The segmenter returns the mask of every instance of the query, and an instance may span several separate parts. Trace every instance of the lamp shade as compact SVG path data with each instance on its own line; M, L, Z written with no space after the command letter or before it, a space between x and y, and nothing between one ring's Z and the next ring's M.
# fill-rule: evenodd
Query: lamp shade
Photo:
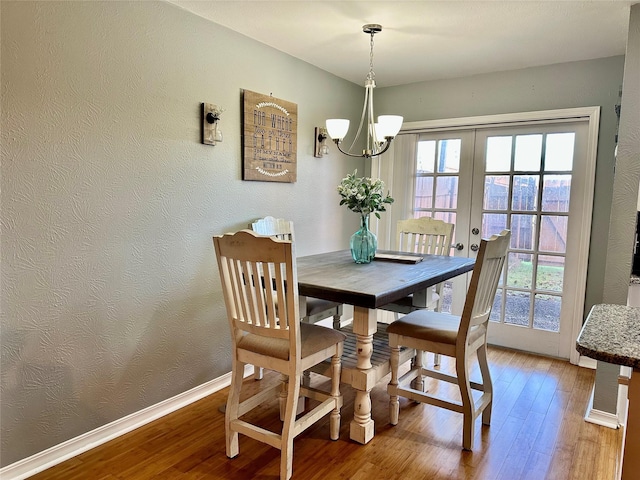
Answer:
M402 125L403 120L403 116L393 115L381 115L377 117L379 126L377 131L383 138L390 137L395 137L398 133Z
M328 135L334 140L342 140L346 135L348 131L350 121L347 119L326 119L326 126Z

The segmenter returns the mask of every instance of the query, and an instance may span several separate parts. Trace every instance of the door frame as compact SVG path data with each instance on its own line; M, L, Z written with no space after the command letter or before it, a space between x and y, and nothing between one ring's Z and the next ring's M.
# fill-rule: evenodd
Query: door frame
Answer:
M592 106L564 109L513 113L410 122L405 122L399 134L421 133L448 130L492 128L496 127L572 121L581 121L588 122L588 133L585 163L585 183L582 201L584 208L581 215L572 221L579 221L582 231L591 231L591 223L593 207L593 194L595 183L595 170L596 166L600 110L600 106ZM574 344L582 327L584 317L587 270L589 257L590 235L580 237L577 247L577 272L579 280L573 307L574 316L571 329L571 340ZM388 186L393 184L394 150L393 146L383 155L372 159L371 176L384 179ZM389 239L395 230L391 224L391 216L386 215L374 225L380 238ZM570 357L571 364L579 364L580 354L572 347Z

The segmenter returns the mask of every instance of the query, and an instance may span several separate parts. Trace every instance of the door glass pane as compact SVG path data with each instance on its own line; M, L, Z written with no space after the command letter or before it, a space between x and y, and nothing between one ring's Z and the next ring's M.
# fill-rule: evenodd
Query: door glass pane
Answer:
M415 209L428 209L432 208L433 204L433 177L417 177L416 180L415 205L414 206Z
M566 252L567 226L568 220L568 216L541 215L540 238L539 250L544 251L562 253Z
M442 208L453 209L457 208L458 180L458 176L440 176L436 178L436 197L435 208Z
M453 289L451 280L444 282L442 290L441 311L445 313L451 313L452 295Z
M509 253L507 277L507 286L511 287L531 289L533 284L532 254L516 253Z
M516 136L514 167L514 171L539 171L541 163L542 141L542 134L534 134L532 135L520 135Z
M511 217L511 248L516 249L533 250L535 247L536 223L536 215L513 214Z
M488 210L508 210L508 201L510 177L507 175L498 176L486 175L485 178L484 201L483 209Z
M434 169L436 145L436 141L419 141L417 144L417 163L416 167L417 173L433 173Z
M512 136L499 136L495 137L487 137L486 154L486 163L485 172L500 172L509 171L511 166Z
M530 294L526 292L522 292L507 290L506 295L506 302L505 307L504 322L510 324L524 326L529 326L530 304Z
M492 309L489 320L492 321L500 322L501 317L502 303L502 290L498 289L495 296Z
M561 256L539 255L538 259L536 277L536 290L545 290L558 292L562 292L563 284L565 257Z
M573 131L568 133L562 133L548 134L546 140L545 163L544 171L571 171L573 167L573 163L575 136Z
M482 225L482 238L489 238L491 235L500 233L503 230L507 228L507 214L483 214Z
M572 175L544 175L543 180L542 203L542 211L547 212L569 212L569 203Z
M533 327L537 329L550 330L548 331L559 332L560 328L559 321L562 300L560 296L536 294L534 300L534 308Z
M456 213L454 212L440 211L436 211L433 216L433 218L438 219L444 221L448 223L456 224ZM455 229L454 227L454 231L455 233Z
M529 211L535 211L537 207L538 190L539 180L539 175L515 175L513 178L512 210Z
M449 139L447 140L441 140L438 142L439 152L437 164L437 172L442 173L459 173L461 140L459 139Z

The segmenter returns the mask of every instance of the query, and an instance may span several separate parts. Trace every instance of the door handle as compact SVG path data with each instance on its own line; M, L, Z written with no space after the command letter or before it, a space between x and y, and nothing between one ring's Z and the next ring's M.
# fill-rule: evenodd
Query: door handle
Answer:
M478 244L472 244L470 247L471 250L475 252L478 251L479 247Z
M456 243L454 246L455 249L459 251L463 250L464 249L464 245L461 243Z

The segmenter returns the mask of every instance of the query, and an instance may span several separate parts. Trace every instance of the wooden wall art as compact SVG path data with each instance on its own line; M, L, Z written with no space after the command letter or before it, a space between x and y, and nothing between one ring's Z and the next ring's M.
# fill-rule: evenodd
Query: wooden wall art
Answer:
M297 105L293 103L266 95L244 90L243 95L243 180L278 182L295 182L297 178Z

